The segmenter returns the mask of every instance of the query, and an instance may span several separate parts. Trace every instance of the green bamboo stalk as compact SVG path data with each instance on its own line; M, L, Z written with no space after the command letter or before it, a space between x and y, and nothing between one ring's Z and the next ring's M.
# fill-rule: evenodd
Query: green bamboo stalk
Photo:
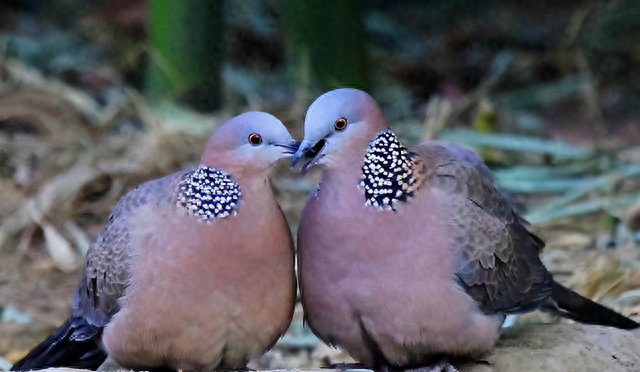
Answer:
M323 89L349 86L364 89L368 89L368 61L366 49L366 36L363 15L363 6L361 0L343 0L337 1L315 0L285 0L284 22L287 33L288 54L296 72L295 76L300 84L308 80L313 87Z
M223 24L222 17L223 1L177 0L149 0L149 34L150 46L149 61L145 79L145 94L152 99L167 99L182 98L187 100L196 108L207 111L218 109L221 104L221 76Z

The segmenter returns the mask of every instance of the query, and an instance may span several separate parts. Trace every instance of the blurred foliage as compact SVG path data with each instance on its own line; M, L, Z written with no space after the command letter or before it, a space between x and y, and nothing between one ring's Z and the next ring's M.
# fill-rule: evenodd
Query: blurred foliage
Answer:
M145 92L151 99L164 98L175 98L181 96L195 107L205 111L217 110L221 105L221 80L223 27L222 20L223 1L177 0L154 0L149 2L149 26L148 30L150 46L149 61L145 84Z
M288 45L288 50L298 83L310 83L312 87L325 89L347 86L365 89L369 88L369 77L366 32L364 24L363 0L326 1L322 0L285 0L283 4L284 8L284 20Z

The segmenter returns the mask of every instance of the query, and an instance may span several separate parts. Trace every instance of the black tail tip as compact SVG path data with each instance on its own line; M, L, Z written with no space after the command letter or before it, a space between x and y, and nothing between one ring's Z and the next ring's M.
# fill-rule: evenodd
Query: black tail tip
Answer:
M78 328L78 325L88 324L84 318L75 318L71 317L48 337L25 356L11 367L11 371L23 371L65 367L67 368L86 369L96 369L103 363L107 356L106 352L102 350L92 335L84 341L75 341L70 338Z
M630 330L640 328L640 324L634 320L582 296L571 290L555 282L554 283L553 291L550 298L555 302L557 311L563 316L585 324L590 324L608 326L626 330Z
M632 319L620 314L618 314L619 316L614 323L613 326L621 329L630 330L636 329L640 328L640 323L637 322Z

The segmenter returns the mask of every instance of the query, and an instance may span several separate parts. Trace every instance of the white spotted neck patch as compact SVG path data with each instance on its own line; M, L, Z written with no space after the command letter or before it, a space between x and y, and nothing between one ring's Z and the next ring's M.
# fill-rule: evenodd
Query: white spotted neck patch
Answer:
M208 222L227 217L232 213L236 213L234 209L239 201L242 194L239 186L228 173L222 170L203 165L199 165L191 171L184 175L177 188L178 194L178 198L177 202L178 206L186 209L187 213Z
M397 137L391 130L387 129L378 133L370 143L366 152L362 169L363 177L358 185L364 190L366 206L372 206L379 210L387 210L396 211L394 205L398 202L406 202L419 187L419 180L418 173L424 162L415 155L410 153L399 141Z

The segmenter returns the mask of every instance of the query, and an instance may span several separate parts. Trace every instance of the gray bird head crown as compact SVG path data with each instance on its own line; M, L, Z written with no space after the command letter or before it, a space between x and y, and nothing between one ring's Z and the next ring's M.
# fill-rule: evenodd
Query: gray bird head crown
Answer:
M298 150L290 161L294 167L299 161L303 161L302 170L303 174L314 165L318 164L324 168L338 167L346 161L361 161L370 140L379 132L388 128L379 107L373 98L363 91L350 88L344 88L327 92L315 100L309 108L306 114L304 126L304 138Z
M211 167L224 169L233 174L229 168L243 168L248 171L262 169L269 169L271 165L281 158L290 156L298 149L298 144L291 136L281 121L269 114L262 112L247 112L228 120L218 127L209 140L202 155L200 163Z

